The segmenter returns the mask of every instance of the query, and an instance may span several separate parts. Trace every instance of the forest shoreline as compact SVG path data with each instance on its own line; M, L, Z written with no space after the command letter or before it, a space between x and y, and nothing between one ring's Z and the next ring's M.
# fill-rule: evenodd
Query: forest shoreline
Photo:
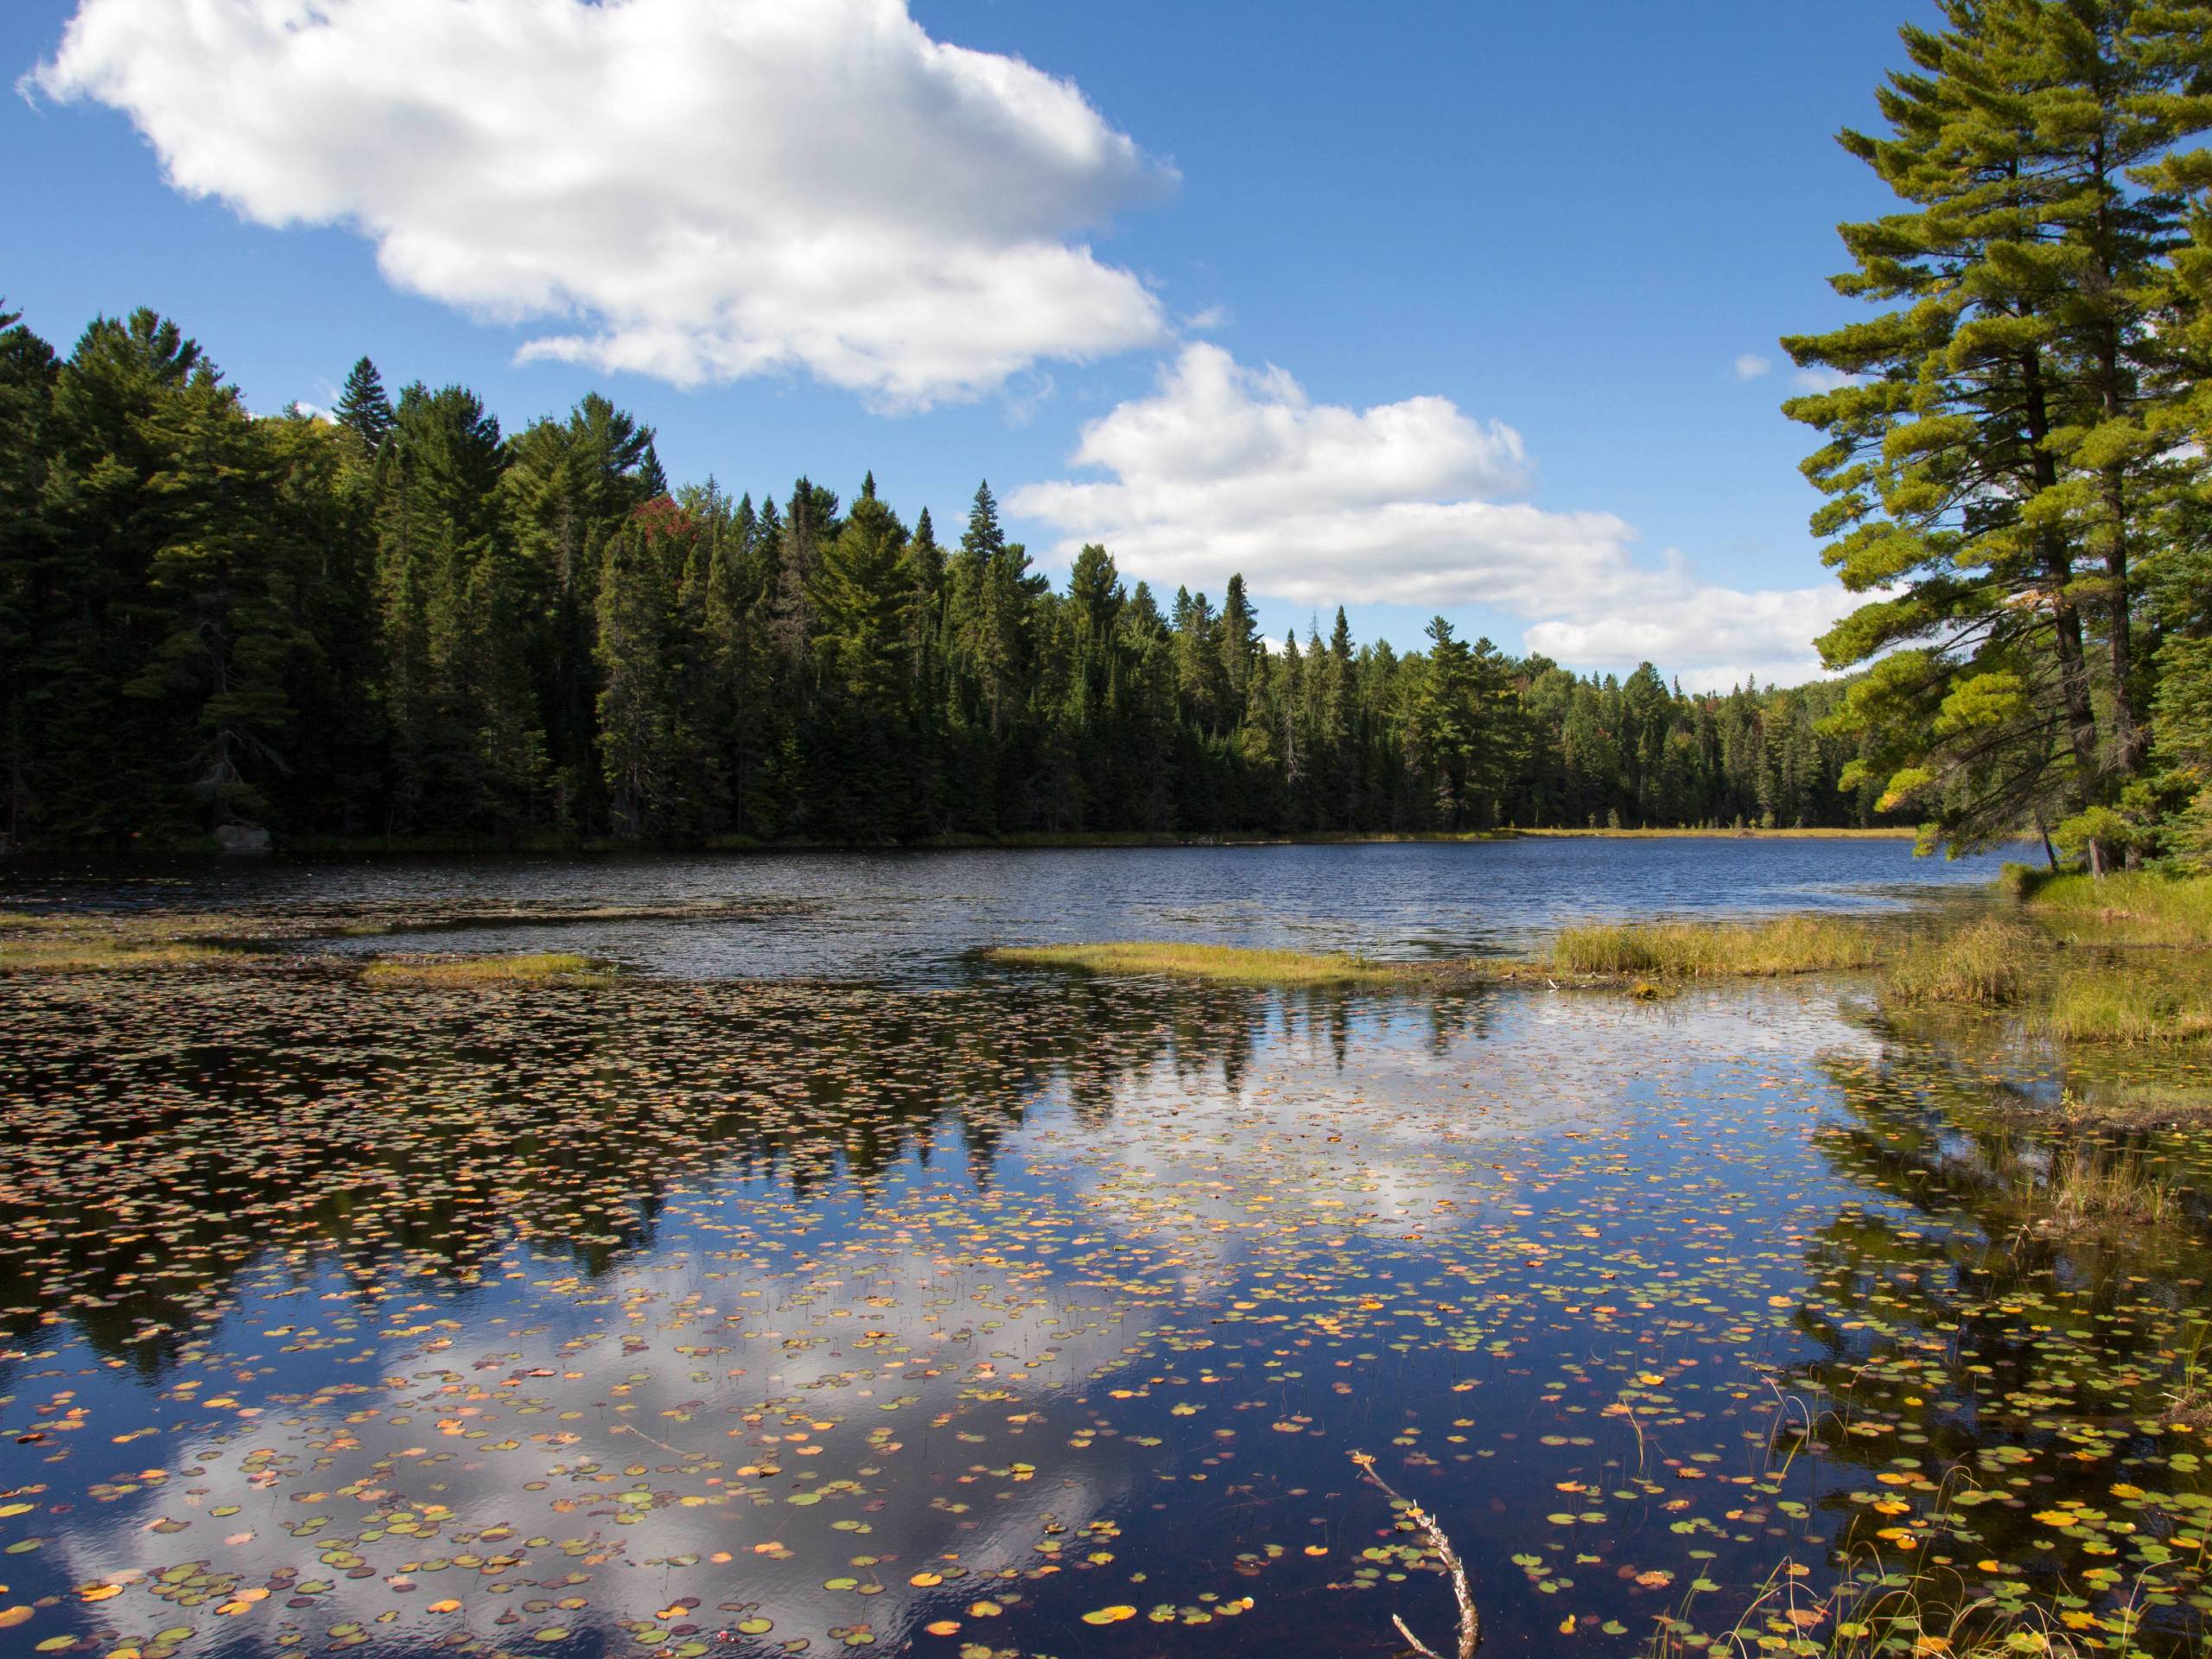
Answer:
M139 838L128 842L69 842L0 850L0 858L264 856L307 859L366 856L505 857L548 855L652 856L705 854L764 854L988 850L1057 850L1478 843L1532 839L1662 840L1674 839L1830 840L1913 840L1916 831L1907 826L1785 828L1512 828L1466 831L1254 833L1249 835L1126 832L1027 832L993 836L957 834L903 841L717 836L699 843L653 846L611 838L523 837L489 840L433 836L282 836L260 852L233 852L205 837L156 842Z

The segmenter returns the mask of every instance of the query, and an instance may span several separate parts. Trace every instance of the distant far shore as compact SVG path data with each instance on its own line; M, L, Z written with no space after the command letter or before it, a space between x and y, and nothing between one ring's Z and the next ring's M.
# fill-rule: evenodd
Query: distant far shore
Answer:
M489 856L690 853L883 852L944 850L1222 848L1245 846L1448 844L1537 839L1804 839L1912 840L1915 831L1908 827L1845 828L1547 828L1446 832L1332 832L1184 835L1141 832L1033 832L996 836L949 835L899 842L802 838L772 840L724 836L687 846L662 846L594 838L541 836L477 841L465 837L276 836L270 850L280 855L309 858L374 856ZM162 842L138 840L129 844L35 846L18 849L23 858L219 855L221 850L212 838Z

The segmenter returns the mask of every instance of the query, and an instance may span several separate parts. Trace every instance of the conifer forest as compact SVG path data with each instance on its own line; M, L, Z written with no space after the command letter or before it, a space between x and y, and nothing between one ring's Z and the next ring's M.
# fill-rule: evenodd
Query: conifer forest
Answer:
M1279 642L1261 639L1241 579L1221 594L1156 594L1089 545L1058 589L1003 533L988 484L954 536L878 497L869 478L846 494L806 480L758 497L664 478L648 429L600 397L509 435L467 388L410 385L391 399L371 362L356 365L334 418L251 416L208 353L175 323L144 311L92 323L65 357L14 317L0 342L7 833L18 846L184 842L232 821L306 836L508 842L568 837L694 845L719 837L888 842L949 835L1465 831L1497 826L1823 825L1869 823L1877 790L1837 788L1860 743L1819 730L1840 697L1829 685L1690 696L1649 665L1596 679L1461 639L1440 618L1419 652L1351 639L1341 612Z

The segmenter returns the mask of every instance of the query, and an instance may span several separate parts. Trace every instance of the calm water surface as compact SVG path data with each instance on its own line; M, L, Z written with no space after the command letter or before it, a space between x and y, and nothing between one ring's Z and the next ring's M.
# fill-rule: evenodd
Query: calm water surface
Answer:
M1642 840L1533 839L1503 842L734 855L322 861L230 860L123 867L81 862L0 864L0 906L206 909L237 906L610 907L738 900L758 907L753 921L593 923L583 927L448 930L416 942L422 949L588 948L658 972L695 976L843 976L940 981L959 955L982 945L1070 939L1162 938L1368 952L1391 957L1519 952L1572 922L1596 918L1872 907L1993 879L1998 859L1916 859L1903 840L1676 838Z
M1871 1560L1929 1567L1980 1597L2069 1597L2078 1643L2199 1651L2212 1482L2165 1397L2204 1325L2204 1146L2178 1135L2118 1147L2175 1181L2176 1214L2158 1232L2046 1238L2024 1202L2051 1153L2016 1109L2079 1084L2003 1034L1892 1029L1849 986L1724 988L1652 1007L1544 992L1401 999L1259 993L988 972L958 954L984 938L1148 931L1179 913L1192 938L1303 938L1257 897L1402 951L1510 941L1548 916L1628 908L1634 847L1531 845L922 859L223 869L142 893L48 883L70 902L353 902L378 882L501 903L667 878L822 905L792 920L658 925L637 950L690 973L582 989L453 993L367 983L313 961L229 974L0 981L0 1610L3 1652L716 1654L1388 1656L1393 1613L1446 1647L1451 1597L1353 1452L1440 1516L1469 1561L1493 1654L1624 1654L1725 1634L1778 1573L1804 1595L1751 1613L1753 1639ZM1862 903L1916 868L1858 843L1671 843L1649 866L1681 909ZM889 964L875 982L731 983L713 963ZM1594 897L1558 887L1572 867L1611 884ZM1421 908L1419 869L1453 881Z

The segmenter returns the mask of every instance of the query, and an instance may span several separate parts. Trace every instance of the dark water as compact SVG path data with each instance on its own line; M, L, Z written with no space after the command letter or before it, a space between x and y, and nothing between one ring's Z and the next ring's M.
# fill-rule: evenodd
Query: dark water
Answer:
M697 856L319 861L206 860L171 866L16 861L0 865L0 907L94 906L195 910L240 906L617 907L734 900L759 906L754 923L640 922L447 931L418 941L422 949L588 949L654 971L695 976L817 976L942 981L950 963L980 944L1133 938L1221 942L1408 957L1522 951L1568 923L1594 918L1863 908L1992 880L1998 859L1916 859L1903 840L1535 839L1500 842Z
M2178 1135L2098 1145L2171 1183L2160 1224L2051 1238L2031 1221L2055 1142L2016 1109L2075 1084L2002 1033L1891 1029L1846 986L1726 988L1654 1006L1542 992L1382 1000L992 974L950 960L896 985L632 978L611 988L441 993L284 964L222 975L1 980L0 1553L1 1652L764 1655L870 1649L935 1656L1390 1655L1393 1613L1449 1652L1450 1594L1352 1452L1438 1516L1468 1561L1494 1655L1624 1654L1830 1636L1815 1599L1853 1574L1915 1573L1997 1606L2029 1595L2087 1623L2060 1627L2080 1650L2199 1651L2212 1478L2168 1399L2206 1343L2205 1145ZM1382 912L1338 883L1338 913Z

